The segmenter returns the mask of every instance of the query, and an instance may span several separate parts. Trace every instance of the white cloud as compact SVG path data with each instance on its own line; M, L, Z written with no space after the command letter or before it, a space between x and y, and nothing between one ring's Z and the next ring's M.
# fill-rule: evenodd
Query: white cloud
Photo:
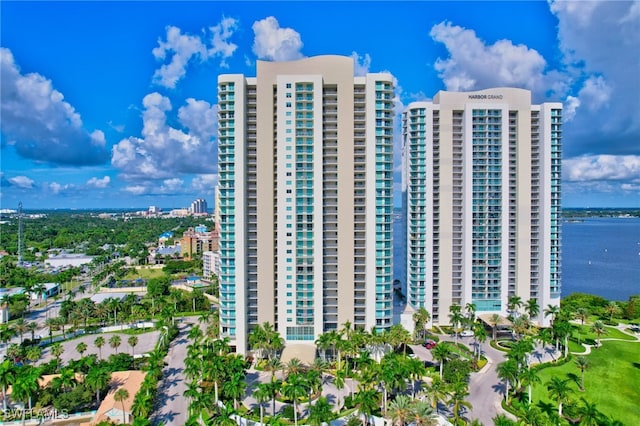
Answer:
M29 189L33 188L35 182L31 179L26 176L16 176L12 178L9 178L8 181L14 186L25 189Z
M94 165L104 163L108 158L104 135L99 129L90 134L85 130L80 116L70 104L65 101L62 93L53 88L52 82L41 75L36 73L22 74L14 59L12 52L6 48L0 48L0 113L2 117L0 128L9 143L15 146L17 153L25 158L60 165Z
M108 187L109 184L111 180L109 176L105 176L102 178L92 177L87 181L86 185L91 188L98 188L100 189Z
M215 107L209 106L206 102L190 99L179 112L180 125L193 127L189 132L169 126L167 122L167 113L173 109L169 99L156 92L148 95L143 99L143 122L142 137L130 137L122 140L112 148L112 165L120 170L123 178L131 180L168 179L180 174L201 173L215 173L216 146L211 138L215 132L214 117Z
M632 155L614 156L616 155L592 155L566 159L563 162L563 174L566 181L587 181L610 180L640 180L640 156Z
M207 49L198 36L194 36L182 34L180 28L173 26L169 26L166 30L166 41L158 40L159 46L153 49L152 52L155 58L164 60L169 55L171 61L167 64L163 64L160 69L156 70L153 77L154 82L168 88L175 88L177 81L181 79L186 73L186 67L190 60L198 57L202 60L207 59Z
M49 188L53 194L58 195L71 190L75 190L75 185L73 184L60 184L56 182L53 182L49 184Z
M164 193L172 193L180 191L183 187L184 181L178 178L174 178L170 179L165 179L160 187L159 192Z
M213 193L217 182L217 174L202 174L193 178L191 182L191 187L195 190L201 192Z
M303 57L301 50L303 46L299 33L290 28L281 28L275 17L271 16L259 21L254 22L252 27L255 35L253 47L253 51L259 59L275 61L287 61L299 59Z
M194 135L203 140L209 140L215 136L217 132L217 105L210 105L207 101L196 100L189 97L186 101L187 104L179 109L178 116L180 123Z
M351 56L354 62L354 72L355 76L365 76L369 71L371 64L371 58L368 53L361 57L357 52L353 51Z
M473 30L454 25L449 22L442 22L432 27L430 35L435 41L443 43L449 52L449 57L445 59L441 58L437 59L434 66L443 80L447 89L453 91L463 91L476 90L504 86L525 88L532 91L534 99L543 99L552 87L556 92L565 90L562 76L554 72L545 73L546 61L537 51L521 44L516 46L511 40L499 40L492 44L487 44L477 36Z
M147 187L143 185L131 185L123 188L124 191L129 193L133 195L142 195L146 193L147 191Z
M551 1L550 6L558 21L558 38L568 71L574 75L580 108L570 126L566 126L564 134L566 153L573 156L583 153L599 154L604 153L627 154L640 154L640 82L640 65L637 52L640 52L640 38L637 33L640 26L640 7L638 2L624 1L595 1Z
M238 26L237 20L230 18L223 18L219 24L210 28L210 30L213 34L211 42L212 47L208 52L209 56L220 56L221 60L220 67L227 67L226 60L227 58L231 57L237 48L236 44L230 42L229 40Z

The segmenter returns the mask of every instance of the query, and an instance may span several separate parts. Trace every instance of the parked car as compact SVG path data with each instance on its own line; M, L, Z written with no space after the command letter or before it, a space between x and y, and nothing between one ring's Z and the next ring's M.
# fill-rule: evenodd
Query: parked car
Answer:
M474 334L472 330L463 330L460 334L460 336L465 337L472 337Z
M430 349L434 348L437 344L438 343L433 340L429 339L423 345L426 349Z

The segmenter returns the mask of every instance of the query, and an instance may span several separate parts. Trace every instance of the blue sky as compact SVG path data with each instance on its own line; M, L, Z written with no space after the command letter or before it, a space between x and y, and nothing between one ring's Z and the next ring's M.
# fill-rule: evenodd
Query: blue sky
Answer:
M206 198L211 207L216 176L216 83L218 73L241 73L254 77L256 60L280 61L325 54L353 56L358 73L388 71L395 76L397 113L412 101L432 98L440 90L477 90L500 85L532 89L534 102L555 101L564 102L563 177L563 207L640 207L640 2L609 1L499 2L148 2L0 2L1 208L16 208L20 200L26 208L107 208L186 207L196 198ZM399 126L396 127L396 153L400 149Z

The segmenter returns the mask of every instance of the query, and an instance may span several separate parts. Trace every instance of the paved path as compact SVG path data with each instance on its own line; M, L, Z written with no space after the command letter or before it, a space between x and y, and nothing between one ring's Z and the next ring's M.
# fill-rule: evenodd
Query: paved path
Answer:
M183 394L186 389L185 377L184 375L185 363L184 361L187 355L187 347L190 342L187 336L189 331L192 327L192 322L197 320L193 318L188 318L180 323L178 336L171 342L168 353L165 359L166 366L163 370L163 377L158 385L158 393L154 413L150 418L152 425L179 426L183 426L186 422L188 414L188 403Z

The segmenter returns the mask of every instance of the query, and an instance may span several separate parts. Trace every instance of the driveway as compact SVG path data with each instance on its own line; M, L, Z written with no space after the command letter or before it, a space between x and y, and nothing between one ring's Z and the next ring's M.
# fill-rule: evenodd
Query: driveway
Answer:
M194 323L198 322L196 318L186 318L179 325L179 334L170 344L168 353L165 359L166 366L163 370L163 376L158 385L158 390L156 406L150 420L153 425L178 426L182 426L186 423L188 415L188 404L187 399L183 395L186 388L185 378L184 373L185 365L184 361L187 355L187 347L190 342L187 336Z

